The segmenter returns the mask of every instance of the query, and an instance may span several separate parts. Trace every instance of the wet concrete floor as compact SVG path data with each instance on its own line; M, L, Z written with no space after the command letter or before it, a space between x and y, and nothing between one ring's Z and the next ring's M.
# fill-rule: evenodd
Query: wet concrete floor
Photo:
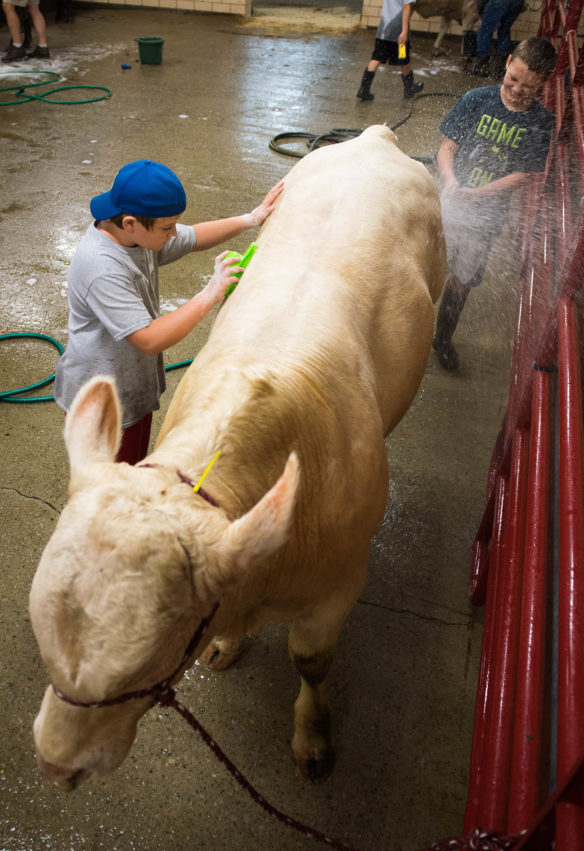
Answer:
M329 682L338 760L332 778L313 787L295 777L289 753L292 705L299 682L287 658L285 629L275 625L250 642L244 658L230 671L214 675L196 665L180 685L179 695L256 788L287 814L362 851L414 851L462 830L483 613L472 608L466 598L472 541L481 516L491 450L505 408L514 306L510 248L504 270L493 268L466 307L457 337L462 366L456 375L442 371L431 353L422 387L409 414L387 441L392 480L386 515L373 543L369 582L345 627ZM172 166L186 185L190 203L183 221L192 222L248 211L296 161L267 147L274 134L290 131L322 132L386 122L393 126L413 112L397 134L408 155L431 157L439 144L438 121L470 83L459 68L458 41L451 40L452 55L432 61L430 38L414 38L413 65L429 93L448 93L406 103L397 73L384 69L375 77L375 101L363 105L354 95L373 46L374 31L355 30L339 9L330 10L328 23L297 18L271 25L223 16L147 10L83 7L72 24L48 22L52 62L35 66L60 72L68 85L108 86L113 96L99 103L67 105L36 102L0 107L1 332L41 332L66 343L66 274L71 254L89 222L88 198L108 188L116 170L127 161L148 156ZM28 589L41 552L66 500L68 471L62 438L63 414L50 403L0 405L2 534L0 614L0 849L70 851L160 851L304 849L316 844L269 817L243 792L193 731L170 710L153 709L143 718L132 754L113 775L83 786L68 796L50 785L35 767L31 727L47 681L27 615ZM58 353L47 343L21 340L0 345L0 390L19 388L52 373ZM164 309L171 309L196 291L213 268L211 252L162 270ZM159 35L165 39L162 65L140 66L135 37ZM169 363L194 356L208 334L211 318L170 352ZM154 425L157 431L182 369L168 374L169 388ZM16 67L2 66L0 86L14 84ZM96 94L87 88L72 93L80 99ZM245 235L231 247L242 250L250 239Z

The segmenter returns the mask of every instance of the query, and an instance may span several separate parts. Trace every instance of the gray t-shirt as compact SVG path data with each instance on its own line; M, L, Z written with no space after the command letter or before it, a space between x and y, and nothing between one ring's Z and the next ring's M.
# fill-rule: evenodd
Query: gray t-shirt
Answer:
M407 3L402 0L383 0L381 15L379 24L376 33L376 38L380 40L397 42L398 37L402 30L403 5L413 5L416 0L408 0Z
M54 392L56 403L68 412L77 392L84 383L96 375L107 375L115 378L123 410L123 427L127 428L160 407L159 400L165 386L163 355L147 355L126 340L127 336L148 326L159 314L158 266L172 262L193 251L196 241L194 228L177 223L177 234L157 253L139 246L128 248L115 243L93 223L86 232L72 260L68 277L69 314L67 349L57 364Z

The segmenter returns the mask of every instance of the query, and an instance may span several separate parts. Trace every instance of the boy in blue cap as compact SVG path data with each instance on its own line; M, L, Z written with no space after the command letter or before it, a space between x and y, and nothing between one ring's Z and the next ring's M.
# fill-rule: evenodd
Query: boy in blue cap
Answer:
M160 397L166 386L162 351L183 339L224 296L226 289L237 280L234 273L240 270L235 259L225 260L226 251L215 259L214 273L202 291L173 312L160 316L157 267L177 260L191 252L211 248L251 228L260 226L271 212L283 186L282 181L272 188L258 207L248 214L189 226L177 222L186 207L186 194L180 180L168 167L150 160L141 160L127 164L119 171L110 190L91 199L90 208L95 220L86 232L72 260L68 277L69 315L67 349L57 365L54 392L56 403L67 413L80 386L97 374L112 375L115 379L123 410L122 441L116 460L135 464L147 455L153 411L160 407Z

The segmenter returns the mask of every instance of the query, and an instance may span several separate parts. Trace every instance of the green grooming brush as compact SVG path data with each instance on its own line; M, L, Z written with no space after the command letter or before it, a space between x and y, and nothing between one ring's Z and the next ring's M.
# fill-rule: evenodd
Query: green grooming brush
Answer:
M255 253L258 247L256 243L252 242L247 248L243 255L235 251L229 251L224 259L237 258L239 266L243 267L242 271L233 274L240 280L244 269L245 269ZM238 281L230 285L225 292L224 298L226 299L233 291L237 287Z

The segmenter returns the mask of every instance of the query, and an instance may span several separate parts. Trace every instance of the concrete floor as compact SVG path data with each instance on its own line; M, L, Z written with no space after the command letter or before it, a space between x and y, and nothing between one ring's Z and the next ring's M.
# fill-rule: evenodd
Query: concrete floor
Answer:
M415 851L462 830L483 613L471 609L466 596L472 541L481 516L491 450L505 407L513 314L512 279L493 268L484 286L469 300L457 335L462 366L456 375L444 372L431 353L424 382L409 414L386 443L393 478L385 518L373 543L369 583L346 625L329 682L339 760L331 779L312 787L295 777L289 753L292 705L299 683L287 659L285 630L275 625L250 642L247 653L233 669L218 675L193 667L178 694L258 790L288 815L364 851ZM2 251L0 255L2 332L41 332L66 342L66 274L71 254L89 222L88 198L110 186L114 172L127 161L148 156L174 167L189 191L186 223L248 211L296 161L268 149L272 136L285 131L325 132L334 127L363 128L373 123L397 124L410 110L396 73L383 68L375 78L375 101L363 105L354 95L373 45L374 31L353 30L342 9L329 9L329 22L322 25L311 11L273 26L221 16L134 9L81 8L73 25L48 22L52 62L41 66L60 72L69 84L108 86L113 97L95 104L63 106L39 102L1 107L0 152ZM185 851L233 849L293 851L317 846L264 813L236 784L192 730L170 710L153 709L144 717L131 755L116 773L66 795L46 782L35 767L31 727L47 680L29 624L26 599L36 564L66 500L68 470L62 440L62 414L51 402L32 405L0 404L2 532L0 616L0 849L70 851ZM47 344L18 341L0 345L0 390L19 387L52 373L57 353ZM442 96L417 99L410 119L397 131L402 148L413 156L433 155L441 138L436 126L454 98ZM450 42L453 55L432 62L429 39L414 39L413 65L429 92L462 93L470 84L459 68L458 41ZM195 292L212 269L212 252L166 268L161 279L168 310ZM166 38L161 66L141 66L134 38L150 34ZM193 356L208 335L210 319L170 353L169 363ZM175 371L155 426L156 431L182 371ZM15 68L2 66L0 85L13 84ZM247 237L231 247L245 249Z

